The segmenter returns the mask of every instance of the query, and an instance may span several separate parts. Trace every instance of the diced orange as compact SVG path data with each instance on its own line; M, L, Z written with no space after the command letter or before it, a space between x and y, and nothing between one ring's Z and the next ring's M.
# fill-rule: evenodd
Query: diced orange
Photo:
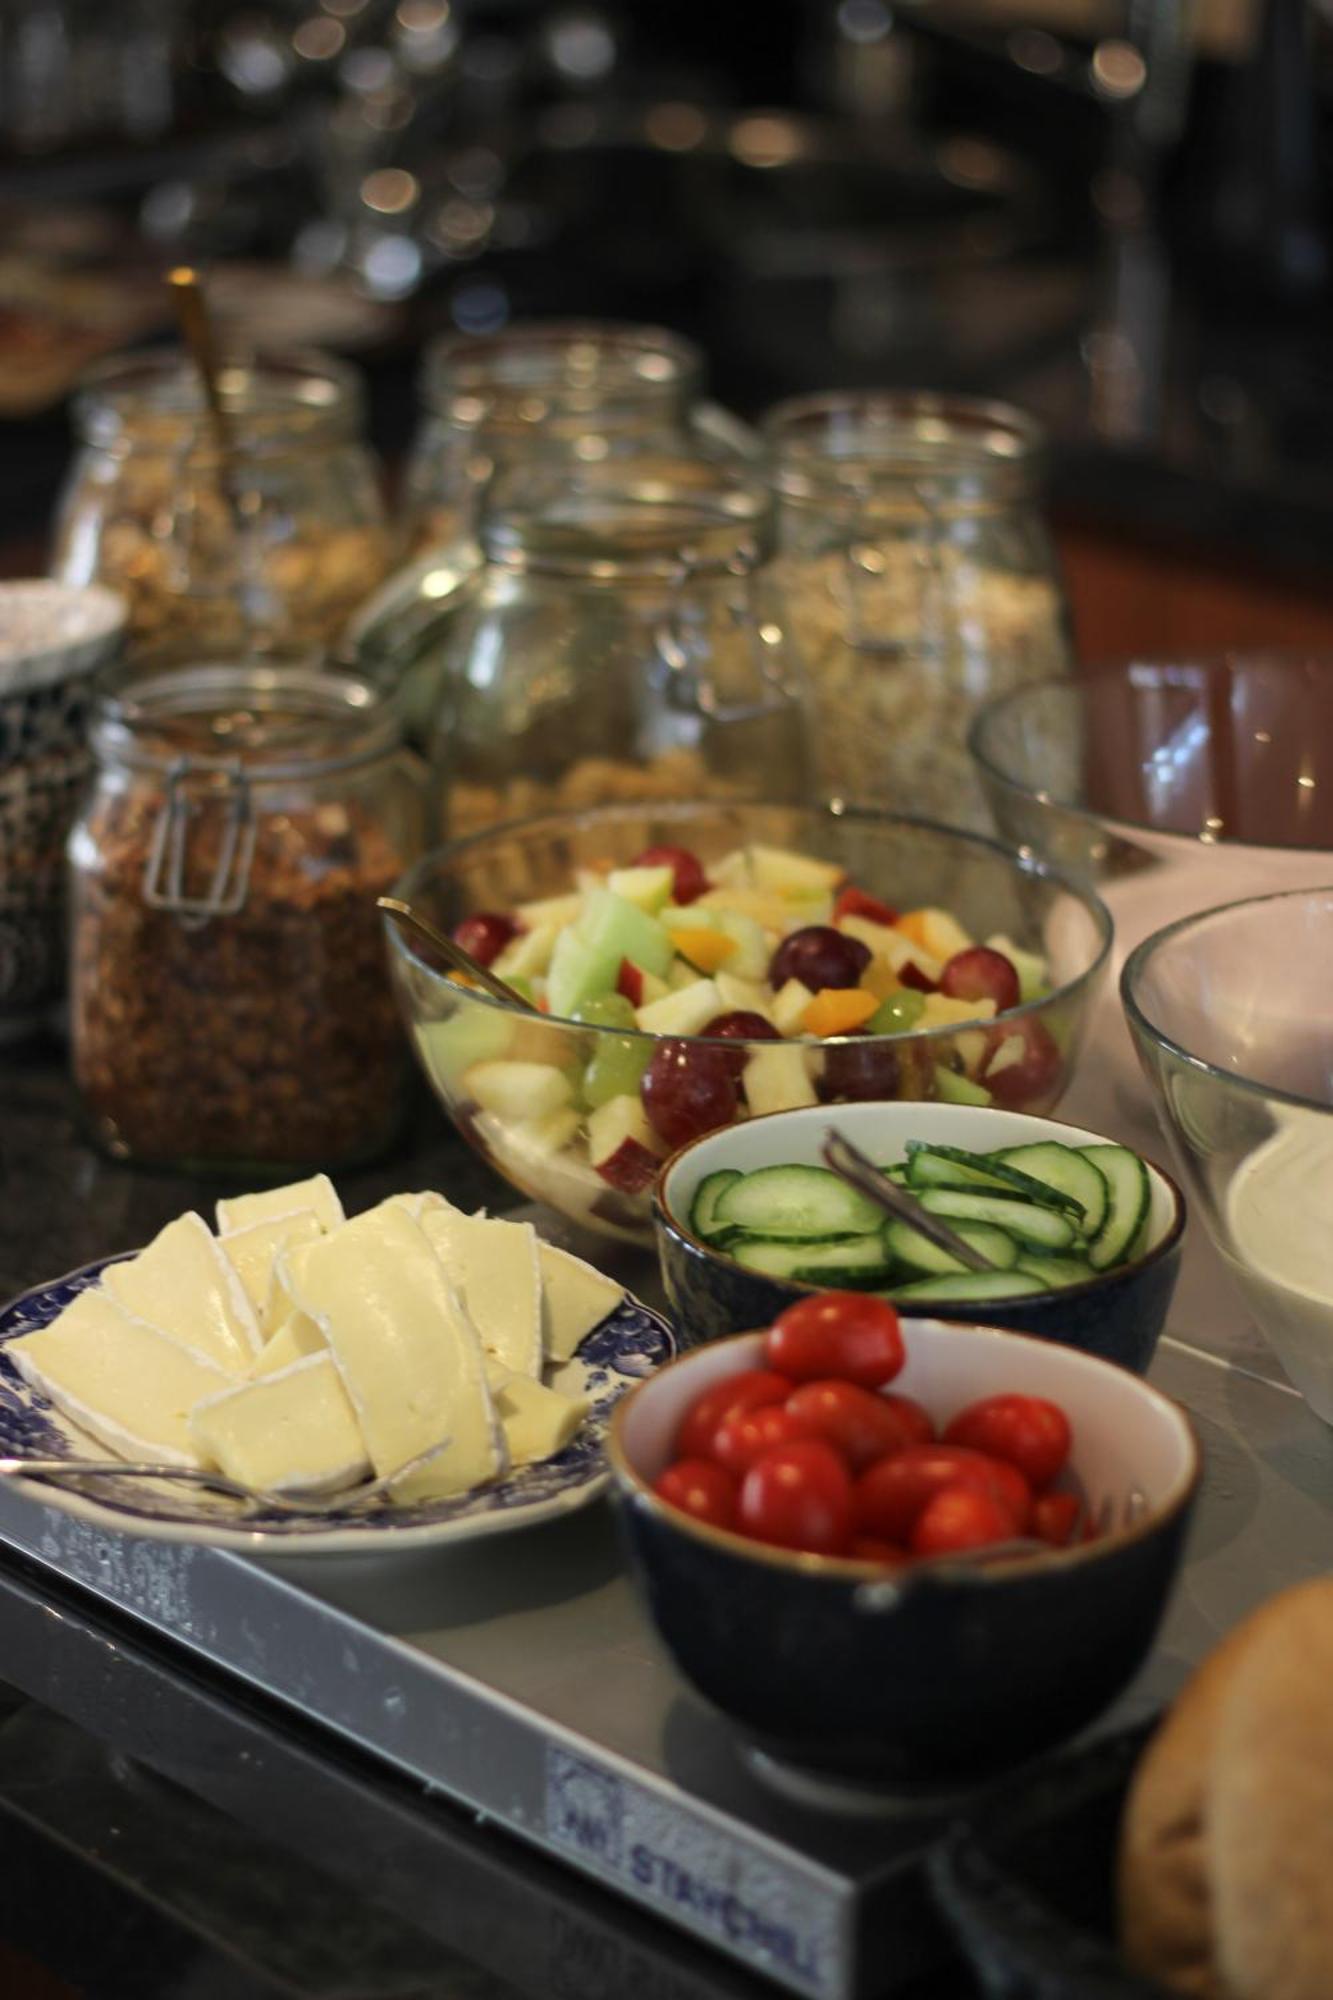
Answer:
M812 998L803 1015L803 1027L807 1033L826 1037L851 1033L865 1024L877 1010L879 1002L875 995L861 987L837 989L822 989Z
M677 952L703 973L708 974L720 968L737 950L737 941L720 930L699 926L669 930L668 933Z
M903 913L898 918L894 927L911 941L928 950L926 925L929 912L924 908Z

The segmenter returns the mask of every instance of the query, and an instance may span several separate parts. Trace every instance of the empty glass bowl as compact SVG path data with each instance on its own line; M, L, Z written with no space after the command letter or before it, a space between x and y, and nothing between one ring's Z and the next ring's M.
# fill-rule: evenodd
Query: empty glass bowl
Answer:
M972 726L970 745L1000 836L1091 878L1113 913L1120 962L1138 942L1179 917L1242 896L1333 881L1333 742L1326 725L1333 694L1333 657L1260 651L1200 660L1127 660L1098 667L1076 679L1036 682L988 704ZM1119 1096L1136 1110L1143 1110L1142 1081L1110 995L1097 1029Z
M1121 985L1125 1013L1161 1116L1205 1223L1277 1356L1316 1414L1333 1425L1333 1038L1328 998L1333 982L1333 886L1280 893L1225 904L1178 921L1138 944L1125 965Z

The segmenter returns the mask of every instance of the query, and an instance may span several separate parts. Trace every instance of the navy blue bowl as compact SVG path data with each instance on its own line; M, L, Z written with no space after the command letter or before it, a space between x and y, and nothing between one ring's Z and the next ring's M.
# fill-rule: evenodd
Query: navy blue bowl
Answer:
M789 1553L698 1522L653 1494L684 1411L704 1389L758 1360L763 1334L743 1335L686 1353L624 1398L613 1420L609 1451L631 1572L664 1645L685 1677L756 1745L790 1768L847 1781L927 1787L985 1778L1070 1737L1108 1706L1131 1679L1151 1645L1176 1574L1201 1468L1190 1421L1174 1403L1129 1373L1071 1349L984 1327L905 1319L908 1362L893 1386L923 1402L940 1423L976 1397L1009 1390L1048 1396L1065 1407L1075 1431L1074 1481L1091 1508L1137 1489L1144 1506L1132 1524L1072 1550L1042 1552L989 1566L962 1562L891 1572L864 1563Z
M864 1103L779 1112L706 1135L677 1151L660 1176L654 1199L654 1221L665 1291L683 1344L711 1341L743 1328L766 1325L791 1302L820 1288L758 1274L695 1235L688 1225L694 1192L713 1171L792 1162L818 1164L824 1132L832 1124L879 1163L902 1157L907 1139L921 1139L981 1151L1047 1139L1075 1145L1109 1143L1099 1134L1045 1118L991 1108L944 1104ZM988 1323L1077 1348L1140 1374L1146 1373L1165 1324L1179 1274L1186 1214L1184 1196L1168 1174L1148 1161L1153 1194L1147 1249L1131 1263L1079 1285L1002 1302L931 1302L937 1317L970 1322L983 1309Z

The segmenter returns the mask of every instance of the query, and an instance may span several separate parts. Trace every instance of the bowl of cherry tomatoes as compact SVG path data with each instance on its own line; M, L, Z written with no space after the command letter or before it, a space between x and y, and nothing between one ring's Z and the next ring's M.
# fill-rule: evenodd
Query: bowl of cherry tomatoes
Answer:
M736 1724L750 1743L790 1769L862 1784L928 1786L976 1780L1018 1764L1076 1733L1119 1695L1148 1653L1173 1583L1202 1469L1191 1422L1172 1400L1126 1371L1079 1351L989 1327L899 1316L890 1302L861 1293L829 1292L796 1301L765 1330L735 1335L684 1354L618 1405L608 1447L631 1572L661 1639L687 1681Z

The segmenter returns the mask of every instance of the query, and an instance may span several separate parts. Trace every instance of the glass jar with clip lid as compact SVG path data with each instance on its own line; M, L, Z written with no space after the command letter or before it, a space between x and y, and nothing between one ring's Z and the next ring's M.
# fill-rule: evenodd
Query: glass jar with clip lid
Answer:
M804 798L808 780L802 719L781 622L768 592L764 568L772 548L772 506L761 482L691 460L653 458L585 469L576 477L530 474L497 483L479 529L486 567L433 665L434 753L445 830L458 835L536 811L688 797Z
M226 1168L261 1174L340 1165L376 1155L393 1139L401 1116L406 1054L389 989L376 895L386 892L423 845L425 791L402 747L398 712L368 685L350 676L296 667L216 664L131 679L102 698L92 723L95 781L70 839L71 1020L74 1075L99 1141L116 1156L195 1170Z

